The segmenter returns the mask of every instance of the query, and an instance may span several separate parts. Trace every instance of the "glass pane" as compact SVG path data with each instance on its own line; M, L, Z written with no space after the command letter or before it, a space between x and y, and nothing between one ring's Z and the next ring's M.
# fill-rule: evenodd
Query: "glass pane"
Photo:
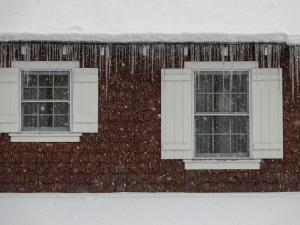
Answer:
M239 153L246 153L248 148L248 140L247 135L232 135L231 140L232 152Z
M37 76L29 75L25 74L27 73L25 72L22 73L23 77L22 75L23 81L23 87L33 87L37 86Z
M68 120L68 116L54 116L54 126L57 127L68 127L69 125Z
M24 88L23 91L23 99L26 100L37 100L37 88Z
M239 72L235 71L233 72L232 81L232 92L244 93L248 93L248 72Z
M23 119L23 126L26 127L37 127L37 116L24 116Z
M232 94L232 112L248 112L248 95L246 94Z
M195 89L197 94L198 93L212 93L212 76L207 74L207 72L198 72L196 76Z
M67 96L69 96L69 92L67 88L55 88L54 91L54 99L68 100L66 99L70 98Z
M215 116L214 119L214 133L224 133L229 134L230 132L230 117L222 116Z
M68 85L68 76L66 75L61 75L57 76L54 76L54 86L63 86L67 87Z
M214 138L214 152L217 153L229 153L230 151L230 136L228 135L215 135Z
M214 112L230 112L230 95L228 94L215 94L214 97Z
M52 127L53 122L51 121L53 121L53 117L51 116L39 116L39 127Z
M248 132L248 117L244 116L245 117L240 116L242 117L232 117L231 129L232 131L230 132L235 133L242 133L247 134Z
M23 109L23 114L37 114L38 112L38 103L22 103Z
M196 118L195 116L196 129L195 127L196 131L196 134L200 133L205 134L203 133L208 134L212 133L212 117L206 116L197 116Z
M52 114L53 112L53 103L40 103L39 108L39 114Z
M39 86L51 86L52 88L53 84L53 76L51 75L40 75L39 78Z
M214 91L215 93L219 93L230 92L230 72L226 71L222 72L215 72L214 79Z
M53 99L53 89L51 88L40 88L39 91L39 99Z
M68 114L69 108L68 110L69 106L68 108L68 103L54 103L54 113L57 114Z
M196 138L196 153L212 153L212 136L210 135L197 135Z
M196 97L196 112L212 112L212 95L210 94L197 94Z

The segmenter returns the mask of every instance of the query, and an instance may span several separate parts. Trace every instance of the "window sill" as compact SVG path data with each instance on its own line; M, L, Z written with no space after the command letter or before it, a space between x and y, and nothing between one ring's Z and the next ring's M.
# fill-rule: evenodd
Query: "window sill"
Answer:
M11 142L80 142L80 139L81 133L9 133L9 135L11 138Z
M260 164L261 160L251 159L223 160L201 160L198 159L194 160L184 160L186 170L207 170L205 169L213 170L211 169L220 170L228 169L237 170L259 169L260 169Z

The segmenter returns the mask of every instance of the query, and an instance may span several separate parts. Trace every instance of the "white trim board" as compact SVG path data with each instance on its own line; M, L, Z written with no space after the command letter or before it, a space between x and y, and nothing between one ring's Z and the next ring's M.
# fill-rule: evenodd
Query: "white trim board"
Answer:
M17 68L21 70L32 69L40 69L45 70L49 69L53 70L58 69L62 69L66 70L70 69L79 68L80 66L80 65L79 61L12 61L11 63L11 67L13 68Z
M223 169L221 170L228 169L244 170L247 169L260 169L260 164L261 160L253 160L249 159L241 160L223 160L217 159L219 160L184 160L185 168L187 170L216 169Z
M79 142L81 134L79 133L27 133L23 132L25 133L9 133L9 135L11 138L11 142Z

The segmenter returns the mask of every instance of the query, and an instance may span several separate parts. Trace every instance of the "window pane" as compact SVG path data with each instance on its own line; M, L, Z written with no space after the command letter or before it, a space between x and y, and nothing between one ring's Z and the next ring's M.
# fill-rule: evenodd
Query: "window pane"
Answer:
M37 116L24 116L23 121L23 126L26 127L37 127Z
M237 153L246 153L248 148L248 136L246 135L232 135L231 139L232 151L232 152Z
M24 88L23 91L23 99L26 100L37 100L37 88Z
M212 117L206 116L200 116L195 118L196 128L196 133L208 134L212 133Z
M212 93L212 76L208 74L206 73L208 72L199 72L201 73L197 73L196 78L195 87L196 93Z
M215 94L214 97L214 112L230 112L230 95L228 94Z
M28 75L27 76L26 72L22 72L23 82L23 87L33 87L37 86L37 78L36 76Z
M230 151L230 136L228 135L215 135L214 138L214 152L217 153L229 153Z
M248 127L248 117L244 116L245 117L240 116L242 117L235 116L237 117L232 117L232 122L231 124L232 128L231 126L232 133L244 133L244 134L248 133L249 128Z
M197 94L196 97L196 112L212 112L212 95L208 94Z
M54 76L54 86L63 86L67 87L68 85L68 76L66 75L61 75L57 76Z
M52 114L53 112L53 103L40 103L39 108L39 114Z
M54 103L54 113L57 114L68 114L69 110L68 103Z
M39 86L51 86L52 88L53 84L53 76L51 75L40 75L39 78Z
M54 91L54 99L56 99L67 100L69 97L69 92L67 88L55 88Z
M213 78L214 76L214 91L215 93L219 93L230 92L230 72L226 71L224 72L215 72Z
M224 133L229 134L230 132L230 117L220 116L215 116L214 119L214 133Z
M246 94L232 94L232 112L248 112L248 95Z
M68 120L68 116L54 116L54 126L57 127L68 127L69 125Z
M244 93L248 93L248 72L239 72L235 71L233 72L232 81L232 92Z
M52 127L53 123L52 120L53 122L53 117L51 116L39 116L39 127Z
M23 109L23 114L37 114L38 112L38 103L22 103Z
M48 99L46 100L50 99L53 99L53 89L51 88L40 88L39 91L39 99Z
M212 153L212 136L210 135L197 135L196 138L196 153Z

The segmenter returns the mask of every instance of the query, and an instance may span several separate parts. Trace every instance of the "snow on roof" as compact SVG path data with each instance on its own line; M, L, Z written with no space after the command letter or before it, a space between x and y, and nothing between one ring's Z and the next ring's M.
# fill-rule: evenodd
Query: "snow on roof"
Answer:
M181 1L167 0L73 0L1 0L0 27L0 41L21 40L44 40L67 41L133 42L171 41L175 42L194 41L200 42L207 41L246 42L250 41L261 42L285 42L295 44L300 44L300 0L249 0L245 1L237 0L185 0Z
M211 193L202 194L172 193L131 193L71 194L0 194L0 212L1 224L8 225L14 225L18 224L27 225L57 225L61 224L84 225L94 225L98 224L113 225L151 225L155 224L172 225L193 224L220 225L230 225L234 224L249 225L259 224L268 225L298 225L300 220L299 208L300 206L300 192L292 193Z

